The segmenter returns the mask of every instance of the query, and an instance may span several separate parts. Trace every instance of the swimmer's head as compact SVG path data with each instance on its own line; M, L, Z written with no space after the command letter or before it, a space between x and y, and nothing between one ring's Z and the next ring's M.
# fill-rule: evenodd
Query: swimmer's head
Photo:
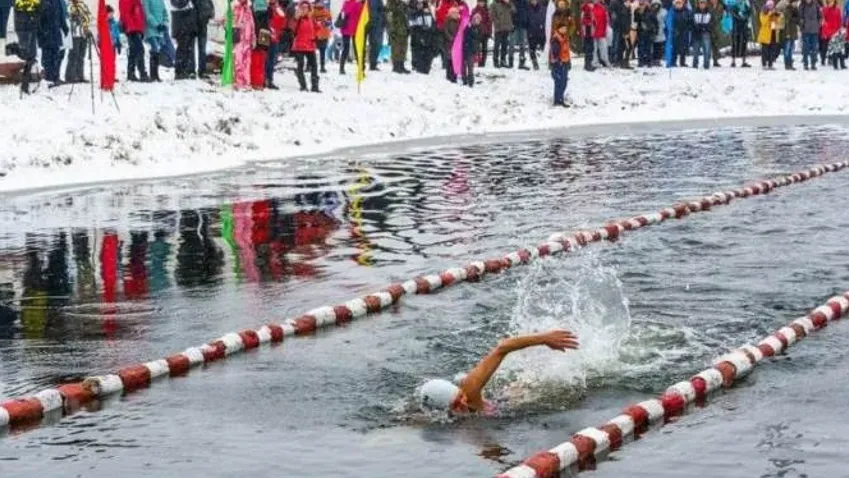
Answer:
M461 393L461 389L453 383L442 379L434 379L427 382L420 387L417 392L419 403L424 409L430 409L450 411L460 397Z

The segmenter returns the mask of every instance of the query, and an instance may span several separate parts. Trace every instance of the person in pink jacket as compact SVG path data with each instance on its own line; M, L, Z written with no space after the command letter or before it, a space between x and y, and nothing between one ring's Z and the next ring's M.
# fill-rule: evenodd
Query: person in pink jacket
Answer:
M234 33L234 36L238 35L238 42L234 44L235 81L236 88L250 88L250 80L251 53L254 45L255 34L254 19L251 6L249 0L238 0L234 10L234 19L233 24L234 32L238 29L238 34Z
M364 0L346 0L342 6L342 10L340 15L342 24L341 31L343 39L342 50L340 61L340 74L345 75L345 66L349 58L351 46L351 38L355 35L364 4Z

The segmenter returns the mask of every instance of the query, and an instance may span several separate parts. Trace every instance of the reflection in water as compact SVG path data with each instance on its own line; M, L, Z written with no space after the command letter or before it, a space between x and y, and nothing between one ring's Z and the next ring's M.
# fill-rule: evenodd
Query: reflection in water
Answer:
M781 171L796 155L774 154L777 146L799 154L815 146L787 142L780 135L759 130L755 136L736 130L703 131L698 142L673 135L647 135L636 141L629 137L542 141L494 146L474 146L445 150L424 150L375 161L365 167L360 162L343 165L335 177L332 172L287 177L270 168L261 182L246 184L244 178L191 179L189 184L203 194L174 191L167 185L126 185L127 191L99 189L81 196L86 200L68 201L66 192L23 208L25 217L37 217L19 231L26 238L12 246L0 246L0 335L22 330L26 337L44 337L56 310L97 320L99 334L114 334L128 310L151 309L144 303L178 289L195 290L223 285L315 280L356 265L387 268L424 267L424 262L472 254L505 246L491 231L509 229L513 237L537 239L549 232L579 225L550 222L549 217L574 209L579 201L606 219L613 196L631 194L633 203L649 203L664 189L704 191L704 183L672 184L668 171L685 171L688 178L718 178L732 170L735 180L746 176L751 159L742 155L736 164L716 150L717 145L736 150L757 141L756 167ZM818 145L816 157L839 149L844 144L828 140L830 131L823 129L798 133ZM144 209L152 196L159 208ZM774 143L760 143L759 135L774 139ZM72 216L86 217L81 228ZM13 233L0 232L1 241ZM41 226L40 222L51 221L52 227Z

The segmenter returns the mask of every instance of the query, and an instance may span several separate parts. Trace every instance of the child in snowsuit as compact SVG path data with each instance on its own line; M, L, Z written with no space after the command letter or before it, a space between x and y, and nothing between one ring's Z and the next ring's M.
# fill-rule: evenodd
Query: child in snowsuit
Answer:
M828 59L835 70L840 69L846 69L845 60L846 30L845 28L841 28L837 33L833 35L829 41L827 52Z
M471 24L467 26L463 39L463 55L462 78L463 84L472 88L475 82L474 73L474 66L480 43L480 36L483 35L482 30L482 18L480 14L475 14L472 19Z
M552 37L550 47L550 55L551 73L554 84L554 91L553 106L568 107L564 99L565 92L568 82L568 73L571 67L571 61L568 31L569 27L568 23L562 23L558 25Z

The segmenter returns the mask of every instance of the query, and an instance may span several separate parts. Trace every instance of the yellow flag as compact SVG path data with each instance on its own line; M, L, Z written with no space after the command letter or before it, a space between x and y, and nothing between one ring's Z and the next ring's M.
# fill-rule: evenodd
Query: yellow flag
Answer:
M365 59L366 53L365 48L366 32L367 26L370 20L369 13L369 6L368 2L363 2L363 6L355 34L355 51L357 55L357 67L356 80L359 86L365 77Z

